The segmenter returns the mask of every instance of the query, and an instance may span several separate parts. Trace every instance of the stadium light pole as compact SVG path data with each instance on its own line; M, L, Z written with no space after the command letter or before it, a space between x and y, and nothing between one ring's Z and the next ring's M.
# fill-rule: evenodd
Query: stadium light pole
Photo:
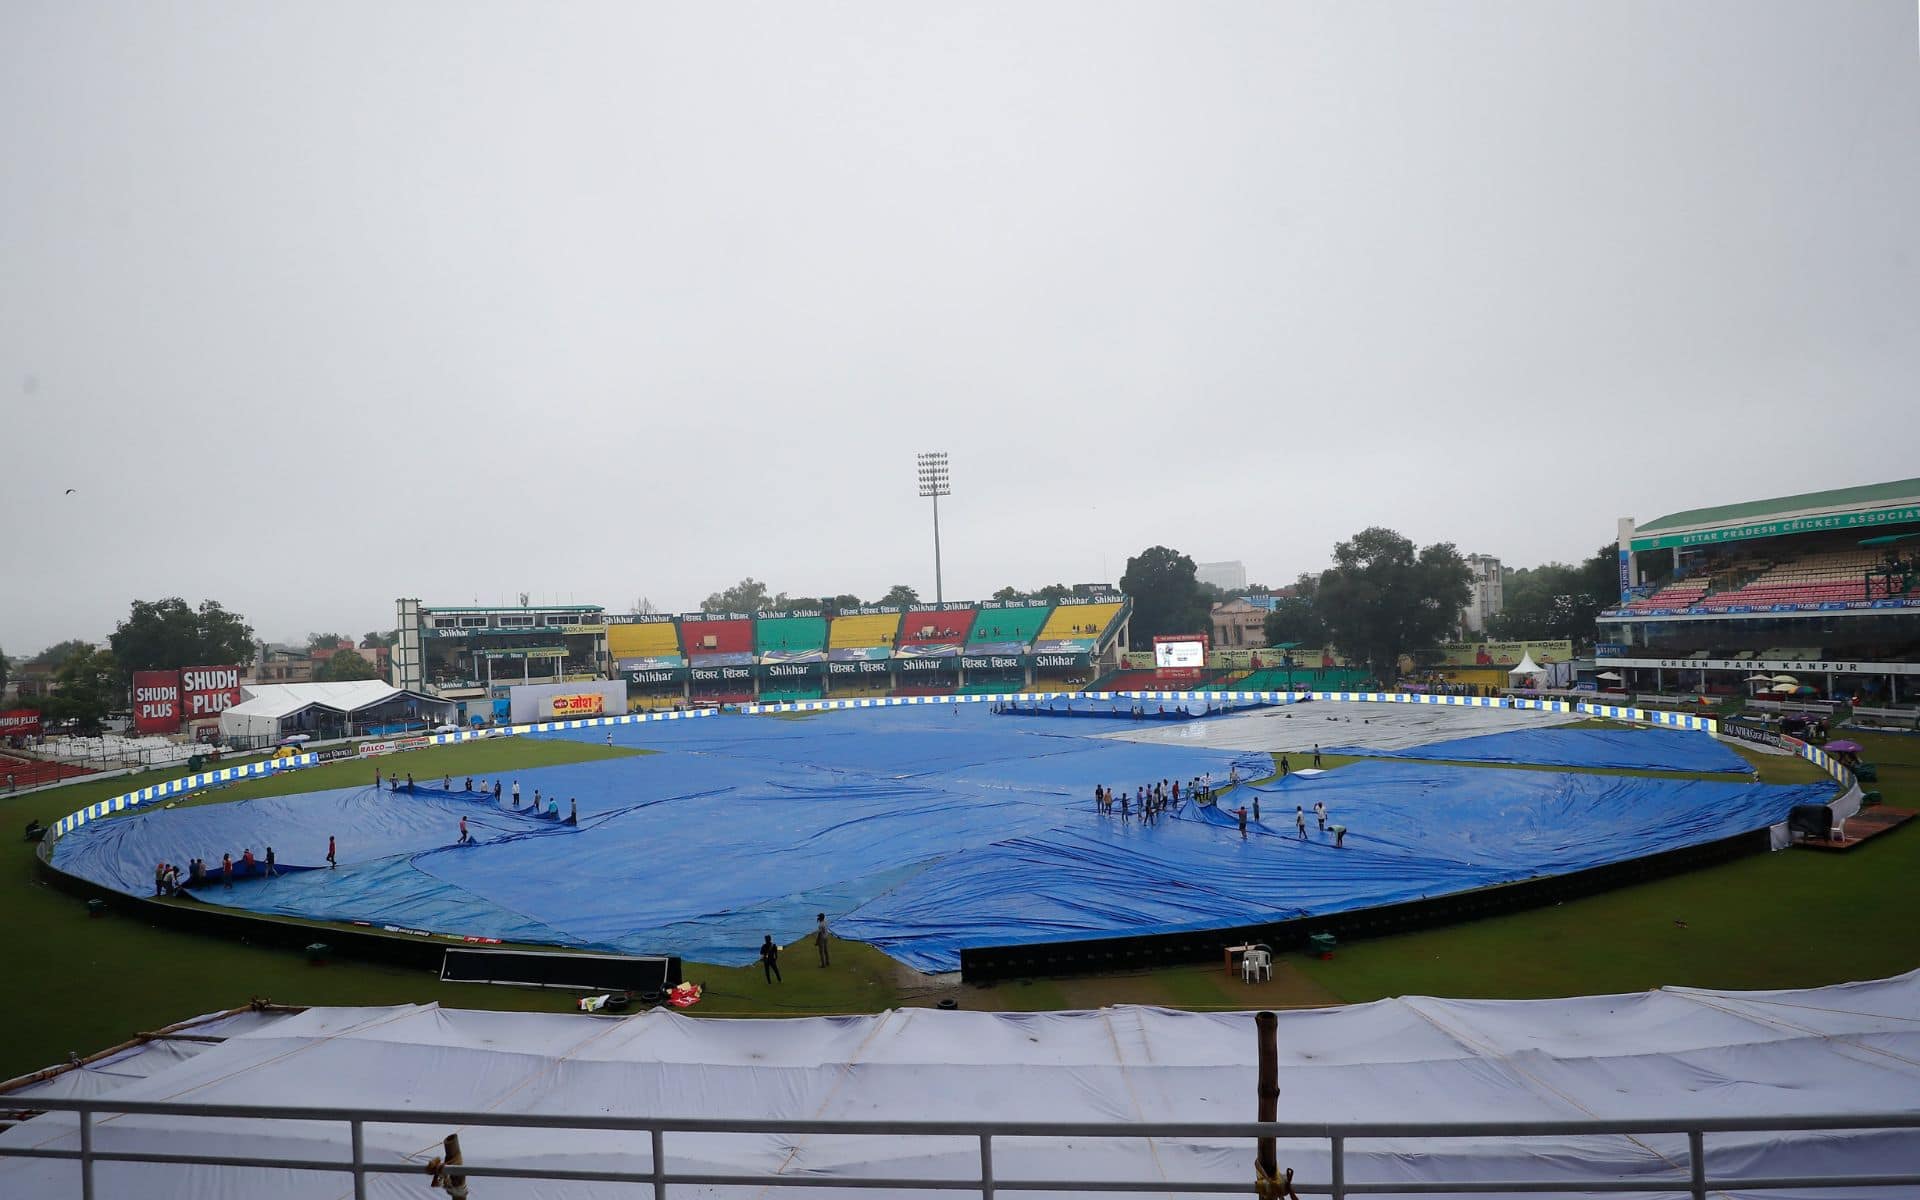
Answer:
M947 451L937 452L923 452L917 455L919 496L933 501L933 522L936 575L936 603L943 603L943 589L939 534L938 499L951 494Z

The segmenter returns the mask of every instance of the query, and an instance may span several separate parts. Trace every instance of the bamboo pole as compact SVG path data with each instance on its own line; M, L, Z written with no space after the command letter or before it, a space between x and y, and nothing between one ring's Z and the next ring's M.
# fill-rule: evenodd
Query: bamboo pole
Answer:
M1277 1101L1279 1096L1277 1038L1277 1014L1272 1011L1259 1011L1255 1016L1258 1050L1257 1101L1257 1121L1272 1122L1277 1119ZM1257 1179L1260 1184L1256 1194L1267 1195L1267 1185L1278 1176L1276 1141L1271 1135L1262 1135L1257 1139L1256 1154Z

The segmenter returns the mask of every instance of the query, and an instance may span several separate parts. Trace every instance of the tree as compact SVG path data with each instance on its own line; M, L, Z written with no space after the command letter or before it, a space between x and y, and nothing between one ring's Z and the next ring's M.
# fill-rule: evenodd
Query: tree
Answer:
M1327 628L1316 607L1317 579L1311 575L1302 573L1292 590L1292 595L1281 597L1265 618L1264 631L1269 645L1296 643L1303 647L1319 650L1329 644Z
M309 635L307 649L309 653L319 650L331 650L336 648L344 641L352 641L337 633L326 633L316 632Z
M827 600L826 607L836 611L841 611L861 607L861 602L857 596L850 594L839 594Z
M1129 559L1120 583L1121 590L1133 599L1130 640L1137 645L1149 645L1154 636L1199 633L1210 630L1210 609L1196 577L1194 560L1188 556L1163 546L1154 546Z
M397 640L397 631L386 632L370 631L364 635L359 648L368 649L389 648L393 646Z
M56 669L75 653L91 653L95 648L91 643L77 639L68 639L45 649L26 661L30 665L46 665Z
M884 595L874 602L875 606L892 607L904 607L919 603L919 596L916 590L906 584L896 584Z
M1057 604L1062 600L1072 595L1072 588L1059 582L1045 586L1032 595L1047 604Z
M326 682L378 679L378 672L374 665L356 651L349 649L342 649L328 657L315 674L315 680Z
M86 733L96 730L118 701L124 699L124 690L120 680L120 667L110 650L89 650L67 656L56 673L56 690L43 703L43 713L50 720L76 722Z
M788 606L785 594L770 595L767 585L748 576L732 587L710 595L702 602L702 610L708 612L755 612L775 610Z
M203 601L196 611L176 596L156 602L133 601L129 618L119 624L108 641L120 670L127 672L154 669L172 669L186 666L244 662L253 656L253 631L240 616L228 612L214 600Z
M998 602L1007 602L1021 599L1024 594L1018 589L1011 586L1006 586L993 593L991 599Z
M1376 678L1386 683L1397 677L1399 657L1414 650L1433 646L1447 639L1469 597L1470 572L1452 543L1439 543L1417 550L1410 540L1388 528L1371 527L1334 547L1334 566L1321 574L1313 608L1324 623L1333 645L1350 661L1366 663Z
M1488 621L1488 635L1502 640L1539 640L1568 639L1584 645L1593 642L1597 613L1618 601L1617 548L1608 544L1577 566L1555 562L1509 572L1503 580L1503 608Z

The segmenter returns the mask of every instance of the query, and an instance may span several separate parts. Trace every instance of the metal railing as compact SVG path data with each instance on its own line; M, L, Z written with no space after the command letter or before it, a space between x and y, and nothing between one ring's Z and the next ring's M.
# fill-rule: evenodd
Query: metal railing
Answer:
M1913 1168L1903 1173L1783 1176L1725 1176L1709 1171L1705 1141L1707 1134L1920 1129L1920 1111L1842 1115L1509 1122L1204 1123L871 1121L804 1119L726 1119L241 1105L21 1096L15 1106L30 1111L65 1111L79 1114L78 1149L0 1145L0 1156L78 1161L81 1200L95 1200L94 1164L102 1162L268 1168L349 1174L355 1200L365 1200L369 1175L421 1175L429 1168L417 1161L369 1161L365 1145L365 1126L501 1127L644 1133L650 1137L649 1169L631 1171L512 1166L463 1161L444 1170L469 1179L499 1178L651 1185L656 1200L667 1197L671 1186L805 1187L823 1190L924 1189L994 1196L998 1190L1029 1192L1246 1194L1255 1192L1250 1149L1248 1180L1012 1179L995 1174L995 1140L1048 1138L1301 1139L1327 1142L1329 1179L1292 1181L1297 1193L1342 1198L1367 1195L1681 1193L1702 1200L1714 1191L1920 1187L1920 1152L1907 1158ZM1684 1135L1688 1141L1683 1173L1622 1177L1617 1173L1538 1180L1349 1181L1347 1144L1355 1140ZM972 1139L978 1146L978 1174L968 1177L826 1177L816 1174L733 1174L668 1170L667 1135L672 1133L875 1136ZM101 1149L96 1143L99 1113L340 1123L346 1126L348 1157L324 1159Z

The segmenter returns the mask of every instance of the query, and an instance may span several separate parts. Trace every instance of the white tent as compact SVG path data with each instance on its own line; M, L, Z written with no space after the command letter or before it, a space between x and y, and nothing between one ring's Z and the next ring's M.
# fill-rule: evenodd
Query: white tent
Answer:
M1522 661L1518 666L1509 670L1509 679L1518 676L1525 676L1529 678L1542 674L1544 669L1535 664L1531 657L1530 652L1524 652Z
M443 701L418 693L406 692L378 679L357 681L254 685L243 685L241 702L221 712L221 737L278 740L287 726L288 721L309 709L317 709L346 717L406 697L437 713L452 706Z
M36 1093L191 1102L737 1119L1246 1122L1255 1117L1255 1032L1251 1013L1199 1014L1133 1006L1082 1012L1000 1014L910 1009L856 1017L706 1020L659 1009L630 1018L450 1010L426 1006L323 1009L207 1030L220 1044L157 1043L8 1094L26 1109ZM1648 993L1534 1001L1405 999L1279 1014L1281 1122L1494 1122L1856 1114L1911 1110L1920 1053L1920 970L1894 979L1797 991L1736 992L1673 988ZM1348 1182L1549 1179L1591 1174L1650 1182L1685 1175L1684 1136L1597 1136L1356 1139L1348 1144ZM868 1135L667 1133L669 1170L806 1177L827 1193L836 1179L972 1174L980 1151L974 1139ZM996 1140L999 1178L1247 1181L1249 1143L1222 1137ZM95 1121L96 1149L341 1158L349 1136L343 1123L125 1115ZM1908 1171L1920 1160L1920 1130L1708 1135L1709 1164L1715 1172L1781 1176ZM261 1193L304 1200L348 1194L346 1177L288 1170L270 1176L214 1166L100 1163L96 1194L174 1200ZM528 1168L652 1169L645 1134L469 1125L459 1130L468 1161ZM72 1164L0 1156L0 1196L23 1200L78 1195ZM376 1162L423 1164L451 1127L367 1125L366 1152ZM593 1198L646 1194L624 1186L486 1179L485 1198ZM77 1147L77 1117L50 1111L0 1133L0 1147ZM1325 1140L1281 1141L1280 1161L1310 1181L1329 1178ZM429 1197L425 1178L381 1175L378 1195ZM764 1189L685 1187L675 1193L706 1197L762 1195Z

